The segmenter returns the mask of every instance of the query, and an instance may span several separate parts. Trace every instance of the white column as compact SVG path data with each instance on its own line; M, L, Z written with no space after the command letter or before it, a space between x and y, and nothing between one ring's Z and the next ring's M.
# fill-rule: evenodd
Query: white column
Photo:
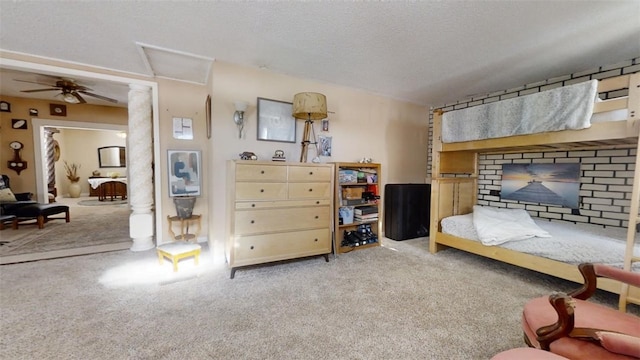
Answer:
M154 231L153 200L153 170L152 163L153 159L152 140L152 104L150 87L131 84L128 96L129 103L128 108L129 117L127 142L128 170L128 194L132 211L129 219L130 235L133 241L131 251L142 251L151 249L155 247L153 240Z

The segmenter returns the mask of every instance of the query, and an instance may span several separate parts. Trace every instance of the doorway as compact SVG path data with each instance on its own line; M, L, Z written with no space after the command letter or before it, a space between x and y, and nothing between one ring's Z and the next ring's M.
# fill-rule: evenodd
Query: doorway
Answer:
M151 117L153 133L147 135L152 138L157 134L159 126L158 95L157 83L149 81L87 71L10 59L0 58L0 67L20 71L48 74L57 76L78 77L100 81L124 84L129 87L136 86L150 89L152 105ZM48 202L47 195L47 179L43 170L43 159L37 155L35 160L36 178L36 189L38 196L38 202L44 203ZM56 126L45 119L34 119L34 152L38 154L42 153L43 141L43 124ZM155 227L151 230L157 243L162 241L161 221L158 213L155 213ZM155 181L153 199L156 204L160 204L160 176L154 176ZM153 140L153 158L160 158L159 142ZM87 126L94 126L99 124L73 122L72 127ZM158 173L158 161L154 161L153 173ZM128 165L132 166L138 160L132 156ZM108 127L113 125L101 124Z

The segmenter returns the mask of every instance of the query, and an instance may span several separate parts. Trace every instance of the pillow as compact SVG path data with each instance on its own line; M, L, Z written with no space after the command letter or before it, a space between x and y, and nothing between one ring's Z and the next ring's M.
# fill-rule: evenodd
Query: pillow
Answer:
M522 209L507 209L479 206L474 204L473 211L473 223L479 238L482 243L489 246L499 245L509 241L521 240L536 237L552 237L549 233L541 228L534 222L526 211Z
M5 189L0 189L0 202L16 202L17 200L15 196L12 192L10 188L3 188Z
M629 335L603 331L599 331L595 333L603 348L611 352L635 357L640 358L640 338Z

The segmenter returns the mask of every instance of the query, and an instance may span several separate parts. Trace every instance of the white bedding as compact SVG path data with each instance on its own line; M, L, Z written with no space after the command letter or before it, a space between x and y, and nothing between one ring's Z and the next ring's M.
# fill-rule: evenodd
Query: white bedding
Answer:
M537 226L528 213L523 209L507 209L474 205L473 210L473 223L479 239L483 244L489 246L502 244L507 242L528 239L536 236L541 237L550 237L550 234Z
M442 120L442 141L446 143L505 137L510 136L571 129L576 130L591 127L590 119L593 113L593 109L597 96L597 79L576 84L528 95L444 113Z
M534 218L534 222L541 228L551 234L550 238L535 237L528 239L503 243L498 246L512 250L576 265L585 262L600 263L618 267L622 267L624 258L626 241L626 230L621 228L605 228L600 226L585 224L573 224L565 222L554 222ZM475 241L479 241L473 222L473 214L451 216L441 220L442 232L448 234ZM636 255L640 254L640 245L636 245L633 251ZM640 271L640 264L636 264L633 269Z

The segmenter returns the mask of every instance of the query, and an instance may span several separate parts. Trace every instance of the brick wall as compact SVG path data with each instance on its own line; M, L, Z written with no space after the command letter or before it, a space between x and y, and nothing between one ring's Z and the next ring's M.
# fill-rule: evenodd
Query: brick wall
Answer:
M588 223L619 227L626 227L627 223L635 163L636 148L611 149L601 148L577 151L558 151L523 153L493 154L481 154L479 162L479 182L478 204L502 207L526 209L532 216L556 220ZM580 187L580 208L577 213L568 208L552 205L504 200L490 194L491 190L501 190L502 163L580 163L581 172ZM437 107L447 111L460 109L538 92L593 79L602 79L631 73L640 72L640 57L627 61L521 86L516 88L492 93ZM627 95L627 90L600 94L602 100ZM427 177L431 178L432 152L430 141L429 148ZM433 110L429 116L429 137L433 138Z

